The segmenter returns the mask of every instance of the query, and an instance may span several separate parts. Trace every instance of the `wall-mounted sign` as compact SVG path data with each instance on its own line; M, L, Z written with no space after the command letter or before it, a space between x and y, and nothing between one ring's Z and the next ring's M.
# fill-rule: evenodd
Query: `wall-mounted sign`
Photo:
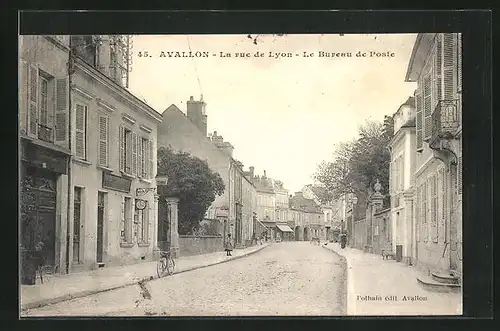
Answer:
M102 187L108 189L110 189L126 193L130 193L131 183L131 179L126 178L108 173L107 172L103 172L102 183Z

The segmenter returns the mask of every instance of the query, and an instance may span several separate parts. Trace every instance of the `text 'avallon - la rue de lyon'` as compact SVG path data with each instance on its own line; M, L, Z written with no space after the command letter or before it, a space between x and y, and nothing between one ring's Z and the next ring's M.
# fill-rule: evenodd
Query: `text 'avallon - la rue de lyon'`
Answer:
M212 53L204 51L161 51L159 55L160 58L207 58L211 56L213 57L217 56L223 58L264 58L264 57L276 59L297 57L312 58L391 58L395 57L395 53L390 51L368 51L346 52L330 52L324 51L310 52L306 51L298 52L263 52L259 51L253 52L222 52ZM146 52L139 52L138 57L152 57Z

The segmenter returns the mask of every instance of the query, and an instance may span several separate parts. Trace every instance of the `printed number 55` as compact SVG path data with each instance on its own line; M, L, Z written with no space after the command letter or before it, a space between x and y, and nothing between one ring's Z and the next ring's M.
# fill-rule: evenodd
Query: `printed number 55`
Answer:
M148 51L143 51L145 52L138 52L138 57L148 57L149 55L148 56Z

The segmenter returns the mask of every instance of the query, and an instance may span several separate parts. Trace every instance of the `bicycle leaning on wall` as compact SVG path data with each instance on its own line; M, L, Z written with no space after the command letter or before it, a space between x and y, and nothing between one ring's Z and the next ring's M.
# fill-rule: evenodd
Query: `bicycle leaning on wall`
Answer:
M167 275L172 275L174 271L175 267L175 262L171 255L172 254L168 251L159 250L159 259L157 263L157 274L159 278L161 278Z

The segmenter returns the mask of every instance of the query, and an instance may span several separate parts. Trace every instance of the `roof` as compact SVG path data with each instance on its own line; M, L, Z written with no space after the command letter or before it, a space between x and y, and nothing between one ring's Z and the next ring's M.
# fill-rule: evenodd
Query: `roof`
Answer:
M416 82L420 75L425 63L426 57L428 53L431 48L435 33L419 33L415 41L410 58L408 65L407 71L405 77L405 82Z
M409 119L406 123L401 126L401 128L411 128L416 126L416 119L417 118L413 117Z
M289 199L290 208L292 209L299 210L309 213L317 213L321 214L323 213L320 207L316 204L314 200L310 199L306 199L301 193L296 193L294 196Z

